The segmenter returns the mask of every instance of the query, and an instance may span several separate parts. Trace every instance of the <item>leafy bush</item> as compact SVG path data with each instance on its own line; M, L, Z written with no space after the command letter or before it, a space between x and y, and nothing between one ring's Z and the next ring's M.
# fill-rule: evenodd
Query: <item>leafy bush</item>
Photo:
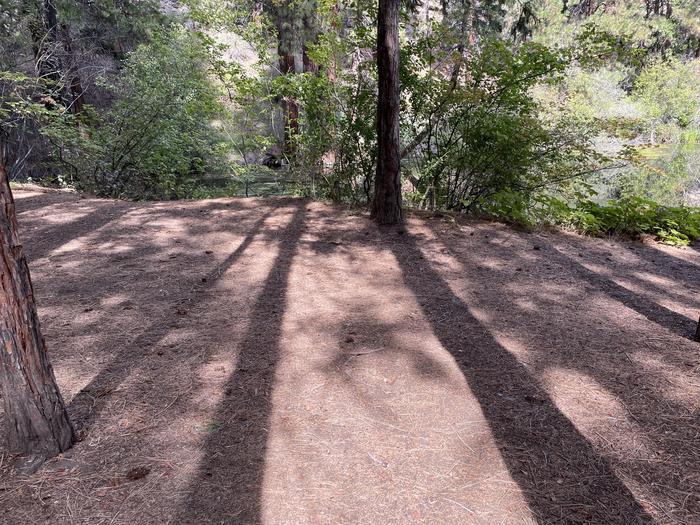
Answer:
M588 201L579 202L572 213L570 222L588 233L599 234L613 234L637 237L642 234L654 235L658 240L667 244L678 245L688 245L694 240L700 237L700 209L684 207L664 207L653 201L638 197L631 197L618 200L609 201L607 205L603 205Z
M278 82L279 93L283 96L292 88L301 108L300 133L296 138L297 150L292 168L302 175L302 180L312 181L314 195L355 204L369 201L374 176L377 147L375 128L376 90L376 66L372 56L364 51L374 46L373 32L366 29L376 24L369 23L348 29L345 34L331 32L321 35L315 45L309 46L308 56L325 73L296 75L291 84L288 80ZM338 25L342 22L339 16L330 9L325 15L327 22Z
M433 56L433 45L427 43L409 50L415 63L405 75L406 105L411 111L406 118L417 135L424 134L425 138L410 159L418 175L412 182L417 192L424 196L418 204L453 209L478 210L493 198L502 199L508 194L512 206L516 203L515 192L526 196L550 185L564 184L598 169L605 159L591 147L592 125L562 111L553 119L551 108L544 109L533 95L532 88L539 83L555 83L561 81L569 59L565 53L528 42L513 51L501 41L489 40L468 57L462 74L459 62L454 65L456 74L449 78L419 72L432 71L429 65L440 58Z
M689 244L700 237L700 208L680 207L666 207L652 201L638 197L632 197L609 201L605 206L588 200L581 201L570 207L559 200L553 222L574 227L584 233L595 235L621 235L636 238L643 234L653 235L657 240L666 244L684 246Z
M700 238L700 208L663 206L653 201L639 197L628 197L609 201L604 204L597 203L588 198L589 188L576 193L577 200L568 202L560 197L549 194L540 194L527 198L522 194L515 192L502 192L491 197L481 211L490 216L530 228L540 225L558 225L574 229L584 234L596 236L615 235L636 238L642 235L652 235L660 242L672 245L685 246Z
M230 147L215 120L224 113L217 88L212 84L207 68L208 53L198 36L179 27L153 37L151 42L138 47L127 59L122 74L109 86L117 99L91 137L93 148L87 159L81 159L80 187L107 196L137 198L177 198L202 175L227 171Z
M633 91L635 98L643 102L650 119L655 122L662 123L674 123L681 127L687 127L696 116L700 105L700 61L682 62L675 60L669 60L665 61L657 60L642 70L636 80Z
M674 206L687 202L688 193L698 186L700 178L697 168L700 157L700 143L694 138L692 143L676 143L642 147L638 148L630 164L616 173L614 179L609 182L609 194L613 197L627 197L640 196L667 206Z

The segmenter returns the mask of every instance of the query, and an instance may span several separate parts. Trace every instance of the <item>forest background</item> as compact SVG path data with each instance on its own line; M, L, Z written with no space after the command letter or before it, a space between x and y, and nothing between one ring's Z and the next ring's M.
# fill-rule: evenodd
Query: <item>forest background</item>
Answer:
M377 155L376 117L377 93L376 43L377 5L363 0L167 1L141 0L2 0L0 14L0 135L8 176L14 181L73 188L100 196L133 199L175 199L241 195L298 194L359 206L371 202ZM581 2L426 0L402 2L400 17L401 149L404 204L413 208L456 211L512 221L528 227L555 223L590 234L649 234L670 244L687 244L700 235L700 51L700 7L696 0L585 0Z

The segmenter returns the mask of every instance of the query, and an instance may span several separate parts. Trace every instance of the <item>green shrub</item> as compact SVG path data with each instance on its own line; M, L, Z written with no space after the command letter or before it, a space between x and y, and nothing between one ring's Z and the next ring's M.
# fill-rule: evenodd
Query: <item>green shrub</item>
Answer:
M513 50L499 40L487 40L465 60L464 69L468 74L451 78L433 74L430 64L448 59L434 54L432 42L418 43L402 52L402 80L405 102L404 129L414 129L416 135L426 137L404 162L418 174L412 181L415 189L422 197L416 204L430 207L481 211L483 207L511 208L507 213L521 215L531 195L544 187L565 184L599 169L606 159L595 151L591 138L596 135L595 122L588 122L564 110L553 112L554 101L545 106L532 92L537 85L560 83L570 59L567 53L530 42Z
M501 192L491 198L481 211L492 217L516 223L529 228L539 225L559 225L574 229L581 233L594 236L615 235L636 238L642 235L652 235L660 242L672 245L685 246L700 238L700 208L663 206L653 201L638 197L630 197L609 201L605 204L596 203L580 194L578 200L567 202L561 198L549 195L540 195L527 199L522 194L511 192Z
M149 43L141 46L126 59L123 72L109 87L118 98L96 128L91 138L93 148L82 162L83 167L79 183L80 187L104 196L138 198L176 198L184 196L206 174L228 172L228 158L231 147L216 122L224 112L218 90L209 77L207 66L209 54L198 36L181 28L174 28L154 37Z
M663 61L659 59L643 69L635 81L633 93L634 97L643 102L644 106L651 121L661 123L673 123L683 128L688 126L696 115L700 105L700 77L697 72L700 65L698 61L683 62L675 59Z
M613 200L604 205L587 200L580 201L571 207L565 204L565 209L560 206L560 211L553 222L572 226L584 233L595 235L620 235L636 238L643 234L653 235L662 243L674 245L688 245L700 236L700 208L680 207L668 207L660 205L656 202L638 197L631 197L618 200Z

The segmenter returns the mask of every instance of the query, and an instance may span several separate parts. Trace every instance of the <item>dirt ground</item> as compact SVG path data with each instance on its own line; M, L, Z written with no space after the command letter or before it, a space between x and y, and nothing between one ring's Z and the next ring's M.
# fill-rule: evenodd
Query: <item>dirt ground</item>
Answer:
M17 191L17 206L44 330L56 375L81 441L30 477L13 471L7 451L0 448L0 523L143 524L531 524L535 523L700 524L700 345L691 340L700 310L700 251L640 243L590 239L563 233L521 233L503 225L411 216L405 229L375 227L364 215L301 199L233 199L144 204L80 198L77 194Z

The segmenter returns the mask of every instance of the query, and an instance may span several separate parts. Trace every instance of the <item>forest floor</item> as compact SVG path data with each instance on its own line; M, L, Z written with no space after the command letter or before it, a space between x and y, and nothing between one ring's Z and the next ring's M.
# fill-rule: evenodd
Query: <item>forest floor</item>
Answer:
M134 203L82 198L75 194L16 191L16 201L44 331L56 375L80 439L73 449L28 476L11 470L12 458L0 449L0 523L145 524L365 524L700 523L700 345L691 341L700 309L700 254L697 249L589 238L559 232L524 233L500 224L411 216L405 228L377 228L363 215L318 202L288 198Z

